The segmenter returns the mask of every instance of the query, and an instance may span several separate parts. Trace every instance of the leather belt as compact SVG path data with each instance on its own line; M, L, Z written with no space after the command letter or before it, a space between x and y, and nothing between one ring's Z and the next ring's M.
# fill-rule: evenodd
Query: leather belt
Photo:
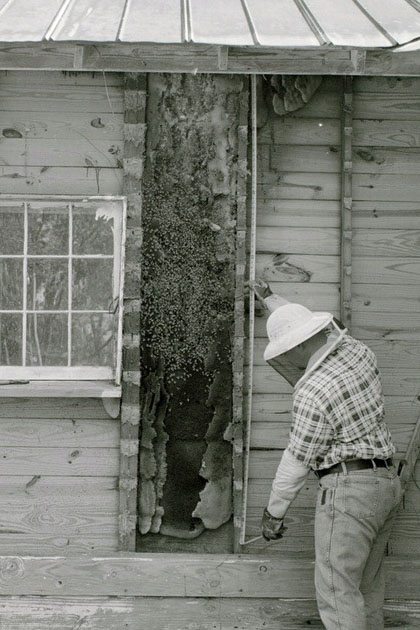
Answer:
M316 475L319 479L328 474L336 474L366 469L374 469L377 467L381 467L390 468L393 464L393 460L390 458L385 460L383 459L375 459L362 459L350 460L336 464L328 468L314 471Z

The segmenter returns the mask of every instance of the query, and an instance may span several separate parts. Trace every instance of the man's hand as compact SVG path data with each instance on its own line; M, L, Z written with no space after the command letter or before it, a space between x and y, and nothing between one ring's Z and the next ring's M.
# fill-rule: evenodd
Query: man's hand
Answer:
M261 524L261 529L263 538L267 541L274 540L278 540L282 538L287 529L283 524L284 520L277 518L273 516L269 513L267 508L265 508Z
M261 279L256 279L249 283L250 288L254 290L255 295L260 302L265 308L264 299L270 296L272 292L268 283Z

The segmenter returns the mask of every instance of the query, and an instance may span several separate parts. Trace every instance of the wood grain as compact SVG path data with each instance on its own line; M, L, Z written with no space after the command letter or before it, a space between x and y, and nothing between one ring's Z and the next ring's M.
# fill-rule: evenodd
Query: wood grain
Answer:
M259 227L257 233L257 252L262 253L291 254L322 255L335 256L339 256L339 230L334 228L289 228L275 229L268 227Z
M119 448L50 447L8 447L0 446L0 475L33 476L37 475L56 476L105 476L114 477L118 475L119 465Z
M36 444L50 447L63 446L74 447L78 446L89 447L119 447L119 422L109 419L62 419L35 418L21 419L17 422L11 418L0 418L0 439L2 446L32 446Z
M135 630L147 626L148 630L179 630L187 628L205 630L213 630L217 627L227 630L254 630L262 628L266 630L300 630L308 626L321 627L315 599L306 599L252 598L248 599L222 598L211 600L204 598L181 598L161 597L157 606L156 598L135 598L77 597L49 596L42 599L28 596L13 598L2 596L0 600L0 623L9 630L46 630L55 627L65 630L74 630L84 625L91 630L104 630L104 619L108 630ZM406 630L413 630L419 628L420 602L387 600L385 604L386 630L396 630L402 627Z
M287 227L314 227L339 228L340 222L340 205L338 200L288 199L276 199L267 201L259 200L257 209L258 221L258 226ZM372 211L372 205L370 204L367 212ZM393 206L395 210L395 204Z

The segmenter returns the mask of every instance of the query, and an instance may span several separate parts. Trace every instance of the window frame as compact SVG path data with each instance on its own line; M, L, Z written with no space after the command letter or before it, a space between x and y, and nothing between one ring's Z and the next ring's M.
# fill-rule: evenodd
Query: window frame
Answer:
M70 217L72 205L100 202L117 203L121 204L121 214L118 223L118 233L114 237L114 245L112 257L113 263L113 304L117 303L116 312L117 322L114 341L115 345L115 357L113 366L92 366L88 365L78 366L54 366L0 365L0 379L16 379L28 381L113 381L118 387L121 383L122 368L123 304L125 260L125 250L127 211L127 197L118 195L107 196L103 195L90 196L82 195L34 195L0 194L0 203L3 207L8 203L23 208L26 216L31 203L38 205L43 203L48 204L55 203L68 205ZM24 250L22 257L24 261L23 268L23 278L27 273L27 268L25 263L28 259L28 254ZM16 258L16 255L0 254L0 259ZM73 255L70 247L68 254L62 256L68 260L72 260ZM28 311L24 302L20 312L24 313L23 322ZM1 309L0 313L14 312L14 309ZM80 255L80 259L88 259L94 256ZM69 244L72 236L69 228ZM66 340L71 340L70 331ZM27 242L27 233L23 236ZM40 255L35 257L41 258L46 258ZM57 314L56 310L51 314ZM46 313L49 311L40 311Z

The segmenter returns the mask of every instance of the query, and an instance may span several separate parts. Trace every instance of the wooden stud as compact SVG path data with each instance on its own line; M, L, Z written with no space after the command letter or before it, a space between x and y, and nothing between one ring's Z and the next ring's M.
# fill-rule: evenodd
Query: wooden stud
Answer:
M246 212L248 128L249 89L247 81L240 98L239 124L238 131L238 164L236 190L237 194L236 270L235 279L235 316L233 350L233 381L234 385L232 394L233 452L233 501L234 523L234 550L238 551L240 547L239 542L241 531L241 517L243 506L243 381L244 359L244 290L246 263Z
M228 65L229 47L227 46L219 46L218 49L218 66L219 70L223 71L227 71L228 69Z
M343 81L343 99L342 122L341 145L341 161L342 167L341 178L341 279L340 312L341 321L350 331L351 325L352 274L352 160L353 104L352 81L352 77L346 77Z
M143 169L143 156L145 145L146 80L144 75L127 74L124 79L124 157L123 161L124 179L124 193L127 197L127 233L125 253L125 266L126 270L125 285L123 331L123 365L120 458L120 485L119 536L120 550L135 551L137 512L138 457L138 448L140 417L140 290L141 270L140 266L141 226L141 184Z

